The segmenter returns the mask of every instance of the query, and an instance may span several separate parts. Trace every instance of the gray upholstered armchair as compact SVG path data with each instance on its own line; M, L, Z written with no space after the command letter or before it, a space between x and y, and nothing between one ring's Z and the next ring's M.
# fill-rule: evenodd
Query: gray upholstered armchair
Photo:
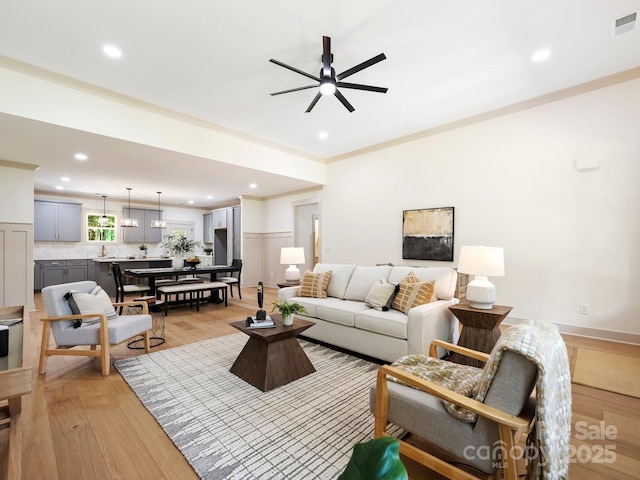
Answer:
M43 324L39 369L40 374L45 373L47 356L54 355L87 356L100 357L102 374L108 376L110 369L110 345L115 345L142 334L144 338L145 352L149 351L150 331L152 319L148 312L147 302L133 302L111 303L106 293L102 292L107 299L105 308L93 308L84 304L73 306L81 312L74 314L67 293L77 292L86 297L96 291L97 284L91 280L73 283L54 285L43 288L42 295L47 314L42 320ZM141 307L142 314L118 315L113 307L120 306L132 306L135 305ZM51 348L49 342L52 332L57 348ZM90 346L89 349L72 349L77 346Z
M379 369L376 385L371 389L370 406L375 415L375 438L386 436L387 423L392 422L419 438L421 442L400 441L400 453L449 478L460 479L475 479L473 472L494 478L502 470L506 480L517 480L516 457L524 451L521 445L516 447L520 435L529 433L527 462L531 478L554 479L568 478L569 443L571 428L571 387L566 347L555 326L551 324L532 322L511 327L504 332L490 355L438 341L433 342L430 354L434 357L436 347L442 347L486 362L484 369L459 365L431 357L410 355Z

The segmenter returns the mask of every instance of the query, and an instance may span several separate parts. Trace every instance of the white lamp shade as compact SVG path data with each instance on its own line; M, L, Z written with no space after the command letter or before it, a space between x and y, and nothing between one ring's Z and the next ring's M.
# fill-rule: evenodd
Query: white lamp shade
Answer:
M469 246L462 246L458 263L458 271L467 274L485 276L505 276L504 261L504 257L503 248L499 247Z
M280 263L285 265L289 265L304 264L305 262L304 248L300 247L283 247L281 250L281 254Z

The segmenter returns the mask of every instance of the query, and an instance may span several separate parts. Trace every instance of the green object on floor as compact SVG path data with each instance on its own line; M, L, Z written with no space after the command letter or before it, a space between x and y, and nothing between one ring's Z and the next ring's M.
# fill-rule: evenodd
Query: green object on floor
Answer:
M338 480L408 480L408 473L399 457L399 444L396 438L390 437L384 437L357 444L356 443L351 457L344 472L338 478Z

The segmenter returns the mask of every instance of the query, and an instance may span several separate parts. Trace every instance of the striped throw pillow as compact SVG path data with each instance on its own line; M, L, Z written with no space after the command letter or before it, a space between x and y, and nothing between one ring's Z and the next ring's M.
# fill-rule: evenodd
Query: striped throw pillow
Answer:
M402 312L408 315L410 309L416 306L422 305L431 302L434 294L435 286L435 281L421 282L411 271L400 283L399 290L393 301L393 308Z
M327 298L326 290L332 274L332 271L328 271L317 273L312 273L311 271L307 270L304 274L302 282L299 291L299 296L304 297L323 298Z

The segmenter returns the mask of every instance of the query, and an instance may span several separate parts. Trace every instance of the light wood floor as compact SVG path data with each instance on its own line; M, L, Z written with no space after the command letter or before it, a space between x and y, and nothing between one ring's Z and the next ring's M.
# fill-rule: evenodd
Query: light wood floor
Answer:
M24 480L115 479L198 479L193 470L113 367L109 377L101 377L98 362L92 359L75 357L50 357L46 375L37 376L37 368L43 310L40 295L36 295L37 311L32 313L34 384L33 393L23 401L23 458L22 471ZM635 479L640 471L640 400L573 384L573 424L587 426L572 434L572 444L576 451L570 470L571 479ZM229 306L205 305L199 313L187 307L172 309L166 319L166 343L161 348L168 348L238 332L228 324L256 311L255 289L247 288L242 290L244 299L230 298ZM640 347L575 337L565 337L572 360L576 348L610 351L640 358ZM617 428L616 439L579 439L587 429L598 428L602 425ZM4 471L8 435L6 429L0 431L0 471ZM112 350L112 359L115 360L140 353L122 345ZM268 312L277 295L277 290L265 288L265 307ZM437 477L409 466L412 479ZM610 455L605 449L616 457L612 463L601 463Z

